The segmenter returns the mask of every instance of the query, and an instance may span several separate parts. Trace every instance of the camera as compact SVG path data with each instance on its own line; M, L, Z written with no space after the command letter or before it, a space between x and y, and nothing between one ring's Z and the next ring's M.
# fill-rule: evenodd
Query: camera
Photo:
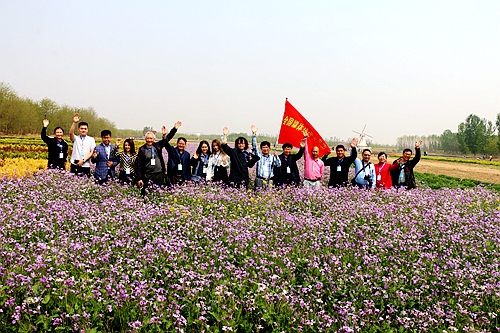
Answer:
M372 187L373 182L372 178L370 174L368 174L364 176L364 180L365 180L369 183L369 187Z

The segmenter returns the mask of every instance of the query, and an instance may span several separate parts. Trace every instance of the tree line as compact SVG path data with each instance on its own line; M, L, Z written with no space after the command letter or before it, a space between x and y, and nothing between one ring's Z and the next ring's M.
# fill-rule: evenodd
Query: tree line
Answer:
M473 154L500 155L500 113L498 113L495 122L480 117L474 114L467 116L464 122L460 123L456 132L447 129L440 135L419 136L415 135L407 135L397 138L397 147L401 149L412 146L416 140L423 140L422 151L449 153L452 154Z
M115 137L130 138L142 138L147 131L153 131L152 127L146 126L142 130L126 129L117 129L115 124L111 121L103 117L99 117L96 111L92 108L71 107L66 105L59 105L55 102L47 98L37 101L27 98L19 97L17 93L8 85L4 83L0 83L0 135L38 135L41 129L43 119L46 118L50 120L48 131L49 135L56 126L60 126L68 133L75 113L78 113L83 121L89 123L89 135L98 138L100 137L100 132L105 129L109 129ZM200 139L216 138L220 135L203 134L202 136L196 134L180 134L184 137L191 141L196 141ZM247 133L231 133L228 137L228 141L233 141L239 136L247 136ZM277 137L270 135L260 135L261 140L267 140L274 144ZM161 136L161 132L157 132L157 137Z
M66 105L59 105L55 102L47 98L37 101L27 98L20 97L10 86L4 83L0 83L0 134L5 135L16 135L39 134L42 126L43 119L46 118L50 120L50 124L48 129L48 133L52 133L54 127L61 126L68 133L75 113L79 114L82 120L90 123L89 135L99 138L101 130L110 129L115 137L142 137L142 130L117 129L115 124L111 121L103 117L99 117L96 111L92 108L71 107Z
M92 108L71 107L66 105L59 105L55 102L47 98L37 101L27 98L20 97L7 83L0 82L0 135L38 135L42 126L42 120L47 117L50 121L48 133L52 133L54 127L61 126L68 133L75 113L79 114L82 120L90 124L89 129L89 135L95 137L99 137L102 130L109 129L112 133L114 137L119 137L126 138L130 137L137 138L142 138L147 131L153 131L152 127L146 126L142 130L128 129L117 129L115 123L103 117L99 117L96 111ZM181 134L190 141L197 141L201 139L218 138L221 134ZM267 140L274 146L278 136L260 134L260 140ZM231 142L239 136L247 137L249 133L230 133L227 139ZM326 140L329 144L334 144L342 140L334 137ZM161 133L157 133L158 138Z

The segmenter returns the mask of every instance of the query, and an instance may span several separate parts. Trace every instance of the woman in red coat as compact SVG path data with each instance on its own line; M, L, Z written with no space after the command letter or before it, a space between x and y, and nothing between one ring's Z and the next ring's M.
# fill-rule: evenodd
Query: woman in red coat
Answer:
M388 189L392 187L392 181L390 171L394 170L398 168L398 164L387 163L387 154L384 152L380 152L378 155L379 164L375 165L376 177L376 187L383 189Z

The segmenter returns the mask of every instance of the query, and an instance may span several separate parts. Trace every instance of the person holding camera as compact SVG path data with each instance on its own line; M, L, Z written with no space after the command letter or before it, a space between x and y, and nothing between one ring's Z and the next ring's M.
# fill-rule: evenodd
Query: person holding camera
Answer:
M375 188L376 184L376 173L374 165L370 161L371 155L371 151L368 149L364 149L362 152L362 159L356 158L354 161L356 174L352 182L353 185L361 188L365 188L369 189L371 188Z

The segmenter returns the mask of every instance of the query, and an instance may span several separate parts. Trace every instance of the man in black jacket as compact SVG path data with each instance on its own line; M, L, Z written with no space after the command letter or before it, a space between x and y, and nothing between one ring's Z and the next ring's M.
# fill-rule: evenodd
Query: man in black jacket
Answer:
M297 161L302 157L304 152L305 142L301 142L299 151L295 154L291 154L293 146L289 142L282 145L283 153L278 156L281 162L281 166L279 168L275 168L275 177L274 179L276 186L288 185L292 185L299 186L301 181L297 164Z
M412 154L412 150L408 148L403 150L403 156L397 160L394 161L393 164L399 164L399 168L397 168L393 171L391 171L392 182L394 187L398 188L403 187L410 189L416 188L416 184L413 170L416 165L420 160L421 157L420 146L422 144L422 140L415 143L415 155L413 159L411 159Z
M348 182L348 175L351 164L353 163L357 156L357 151L356 147L358 143L358 138L353 138L350 145L351 147L351 153L349 157L344 156L346 150L344 145L338 144L335 149L337 157L328 158L328 155L326 155L322 158L324 165L330 167L330 177L328 185L330 187L335 187L346 186Z
M146 144L139 148L137 159L137 166L136 175L137 185L142 188L143 196L148 185L152 184L161 185L165 185L165 175L166 169L161 149L171 144L169 142L173 137L181 125L181 121L177 121L167 135L164 125L162 129L163 138L160 142L155 142L155 136L152 132L148 132L145 137Z

